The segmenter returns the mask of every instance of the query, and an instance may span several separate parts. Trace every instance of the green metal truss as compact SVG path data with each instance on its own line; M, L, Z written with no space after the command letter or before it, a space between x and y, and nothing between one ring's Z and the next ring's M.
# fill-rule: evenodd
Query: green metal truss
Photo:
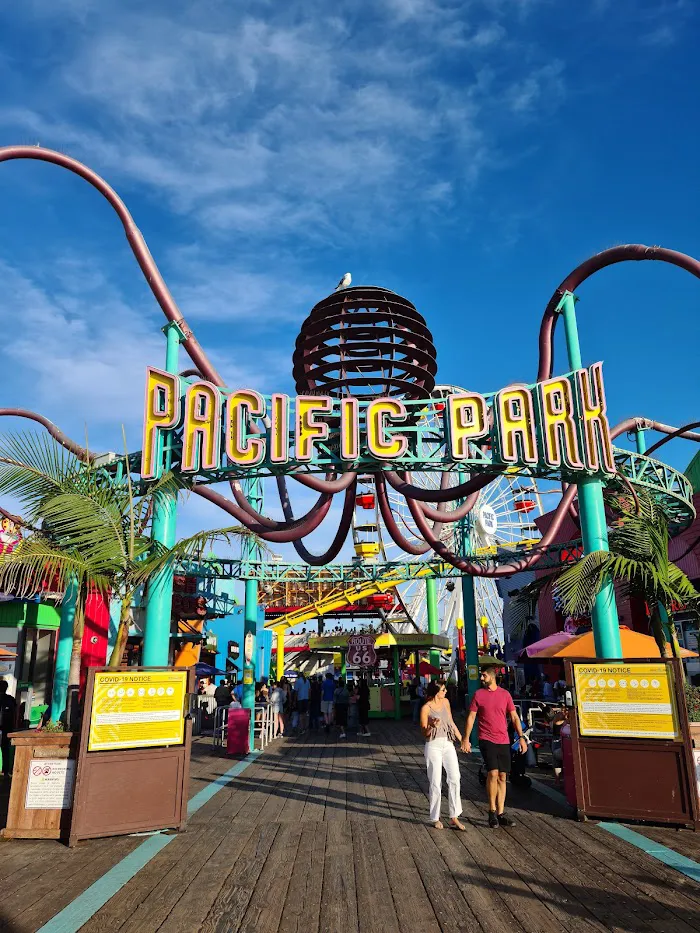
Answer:
M175 572L208 578L225 579L255 579L268 582L278 582L346 584L356 583L360 584L385 581L388 575L395 575L401 582L432 575L439 578L458 577L463 573L450 564L439 560L389 561L372 561L358 560L347 563L332 563L318 567L301 563L265 562L252 562L234 558L213 558L179 563ZM551 546L537 564L538 569L545 569L559 565L572 557L580 547L580 540ZM475 563L491 564L508 562L527 555L529 550L522 548L500 548L493 555L472 558Z

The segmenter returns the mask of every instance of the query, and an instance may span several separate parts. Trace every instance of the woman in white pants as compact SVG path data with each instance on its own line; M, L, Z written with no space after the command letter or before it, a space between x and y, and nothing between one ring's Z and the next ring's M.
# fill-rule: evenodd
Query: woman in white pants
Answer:
M427 699L420 712L420 725L426 741L424 751L429 782L430 819L435 829L442 830L444 826L440 819L442 788L442 772L444 768L447 778L450 827L460 831L466 831L458 818L462 812L460 788L460 771L454 741L461 742L461 735L453 720L444 682L436 681L428 685L426 693Z

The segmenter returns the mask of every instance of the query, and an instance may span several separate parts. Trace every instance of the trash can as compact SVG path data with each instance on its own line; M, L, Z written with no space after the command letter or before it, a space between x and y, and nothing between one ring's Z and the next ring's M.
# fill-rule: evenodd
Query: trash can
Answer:
M562 761L564 789L567 800L572 807L577 808L577 799L575 781L573 751L570 726L567 722L561 729Z
M227 755L244 755L249 753L250 749L249 735L250 733L250 715L251 711L247 709L230 707L228 711L227 750Z

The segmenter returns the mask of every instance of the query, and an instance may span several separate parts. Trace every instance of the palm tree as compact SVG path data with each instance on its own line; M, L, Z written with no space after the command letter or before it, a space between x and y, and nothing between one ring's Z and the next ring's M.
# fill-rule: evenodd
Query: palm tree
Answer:
M616 517L609 528L609 551L595 551L585 555L575 563L562 566L530 583L519 592L518 600L530 603L549 587L553 587L565 613L574 616L589 614L606 579L610 577L621 586L623 594L642 598L648 608L652 633L658 645L662 657L666 656L668 639L664 631L664 612L667 619L677 605L696 606L700 596L684 572L669 559L669 523L665 512L651 495L642 492L636 498L621 496L616 500ZM670 641L675 655L678 646L674 629L670 626Z
M22 505L26 534L11 553L0 555L0 590L27 597L48 590L64 596L71 587L77 595L68 685L69 697L78 691L86 602L91 592L121 601L120 619L116 641L109 664L118 668L132 619L132 603L136 590L171 562L197 557L214 541L230 542L252 534L240 525L202 532L179 541L171 549L152 541L147 531L156 495L167 492L177 495L184 489L171 472L152 483L134 486L128 468L119 481L91 459L83 463L50 437L29 433L0 437L0 493L14 496Z

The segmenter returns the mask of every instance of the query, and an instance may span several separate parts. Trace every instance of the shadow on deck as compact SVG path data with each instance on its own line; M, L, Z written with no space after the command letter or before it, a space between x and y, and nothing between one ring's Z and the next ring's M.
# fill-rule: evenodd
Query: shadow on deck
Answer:
M176 837L118 889L80 929L87 931L236 931L327 933L353 931L527 931L531 933L664 930L685 933L700 929L700 885L595 826L571 821L568 805L538 793L509 788L509 810L518 823L514 829L487 829L484 793L477 780L478 764L461 756L464 833L432 830L427 824L427 778L418 732L411 724L374 721L370 739L337 740L318 732L275 742L195 813L186 832ZM15 933L33 933L144 841L129 837L86 842L74 850L46 842L0 842L0 928ZM190 795L194 795L229 770L234 762L204 739L193 745ZM680 839L690 858L700 858L700 846L694 834L651 828L649 836L672 846Z

